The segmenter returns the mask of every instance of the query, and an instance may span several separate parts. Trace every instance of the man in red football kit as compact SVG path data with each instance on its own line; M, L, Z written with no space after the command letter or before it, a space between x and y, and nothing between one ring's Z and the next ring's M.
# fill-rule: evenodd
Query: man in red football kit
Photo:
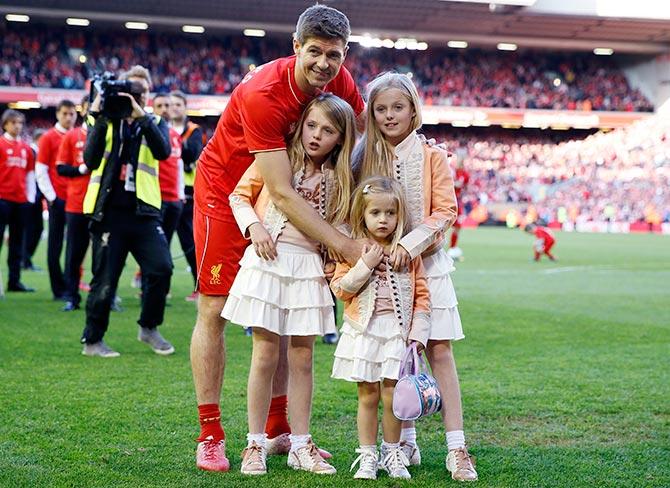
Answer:
M225 471L229 469L219 406L225 364L224 331L225 322L220 315L233 280L238 270L238 263L249 242L240 234L227 198L247 168L255 160L273 201L300 231L325 244L342 259L353 263L359 258L362 246L327 224L293 189L291 164L288 158L286 141L293 131L306 104L321 91L332 92L350 103L357 115L363 113L364 103L349 72L342 65L348 49L347 42L350 32L348 19L341 12L323 5L315 5L304 11L298 20L293 42L295 56L278 59L257 68L246 76L234 91L212 138L201 154L195 184L194 230L198 265L198 285L200 293L197 320L191 342L191 361L201 426L197 456L197 467L208 470ZM285 409L286 397L276 397L270 409Z
M534 246L534 261L539 261L542 254L546 254L551 261L556 261L556 257L551 254L551 250L555 243L555 239L550 229L534 224L528 224L524 230L529 233L535 235L536 239Z
M9 273L7 290L18 292L34 292L34 289L26 286L20 281L24 224L27 218L28 202L34 201L35 196L34 163L34 154L29 145L21 140L20 136L25 120L23 114L15 110L9 109L2 114L1 125L4 133L0 140L0 251L3 243L5 227L9 226L9 236L8 263Z
M47 256L50 284L54 300L61 300L66 299L66 284L60 262L60 257L62 252L65 226L66 222L65 213L65 202L67 190L67 180L58 174L56 168L56 160L62 139L67 131L71 129L76 121L77 115L75 104L69 100L62 100L58 105L56 111L57 123L40 138L37 155L35 172L38 185L40 190L47 200L49 208L49 223Z
M64 135L56 160L56 167L58 175L66 179L67 185L67 190L65 202L66 230L66 242L64 275L65 279L67 301L62 310L67 311L72 311L80 308L81 296L79 292L80 271L90 240L88 228L89 220L83 213L83 203L90 178L90 172L84 162L83 155L87 134L87 124L83 122L80 127L73 128ZM82 108L81 113L85 121L88 108L88 98L86 95L81 103Z
M173 128L169 127L169 135L171 150L170 158L159 162L159 180L162 200L161 209L162 226L169 245L180 219L183 208L183 202L185 198L184 191L183 165L182 158L182 143L180 135ZM170 96L166 94L158 94L154 97L153 104L154 114L160 116L169 124L170 120L168 113L170 105Z
M456 259L462 259L462 253L457 246L458 240L463 218L465 217L462 204L461 197L468 184L470 177L464 166L464 159L465 155L459 151L457 154L457 165L454 176L454 188L457 201L458 215L457 219L452 228L452 232L450 242L449 255Z

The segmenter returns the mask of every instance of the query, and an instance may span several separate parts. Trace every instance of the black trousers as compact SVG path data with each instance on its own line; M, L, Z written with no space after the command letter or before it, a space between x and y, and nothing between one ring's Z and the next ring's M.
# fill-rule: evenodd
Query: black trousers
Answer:
M138 263L146 280L146 289L142 297L142 308L138 323L142 327L155 328L163 322L166 299L172 272L172 262L166 238L158 217L138 217L134 211L121 211L109 209L103 222L92 222L91 227L91 239L93 258L93 277L86 305L86 324L81 341L91 344L100 341L108 328L111 305L129 251Z
M60 297L66 295L66 285L62 267L60 261L63 248L64 234L66 221L65 216L65 201L57 197L53 202L49 204L49 225L48 240L47 259L51 289L54 297Z
M82 214L76 213L66 212L66 236L65 267L64 274L66 286L66 297L75 305L79 305L81 301L81 296L79 292L80 270L82 264L90 241L89 230L89 218Z
M175 202L163 202L161 206L161 212L162 226L169 246L170 245L174 233L178 226L183 211L184 205L180 200Z
M195 286L197 277L197 264L195 254L195 246L193 234L193 198L187 198L177 227L177 232L181 247L191 270Z
M8 283L10 287L16 285L20 282L20 277L23 252L24 226L29 207L29 203L18 203L7 200L0 199L0 252L3 244L5 228L9 227L8 258L8 266L9 270Z
M39 244L44 227L43 214L43 196L38 188L35 202L26 204L27 206L26 218L24 228L23 253L22 264L24 268L32 266L32 258Z
M162 202L161 209L161 220L163 229L168 245L168 250L169 250L174 232L178 224L180 216L182 212L183 202L179 201L174 202ZM142 294L146 292L147 283L143 273L142 274Z

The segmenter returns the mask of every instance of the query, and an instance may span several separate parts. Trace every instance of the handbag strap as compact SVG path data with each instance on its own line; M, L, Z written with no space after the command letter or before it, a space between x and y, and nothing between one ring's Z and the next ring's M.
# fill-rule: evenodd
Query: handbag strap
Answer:
M416 374L418 365L418 360L417 356L416 345L412 344L406 348L402 358L400 367L399 376L401 378L407 375L411 375Z

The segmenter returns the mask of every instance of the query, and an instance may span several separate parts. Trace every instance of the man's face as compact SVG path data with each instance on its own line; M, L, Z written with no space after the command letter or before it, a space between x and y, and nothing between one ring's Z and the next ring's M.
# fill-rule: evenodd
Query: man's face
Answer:
M63 106L57 111L56 116L58 122L61 126L67 130L71 129L74 125L76 121L77 117L76 107L69 107Z
M166 96L160 96L154 98L153 105L153 113L163 118L168 118L168 112L170 108L170 98Z
M23 125L23 120L18 118L14 118L7 121L4 127L4 129L10 136L14 137L18 137L22 131Z
M169 115L171 120L178 120L180 121L184 119L186 115L186 105L184 101L180 97L172 96L171 95L170 100Z
M143 88L143 92L139 97L138 103L143 109L147 104L148 96L150 92L148 81L146 79L139 77L134 77L132 76L127 79L132 82L140 84Z
M348 48L343 40L337 39L326 39L313 37L307 39L302 44L295 38L293 42L294 51L296 55L296 80L302 88L309 87L312 91L323 88L336 77L345 59Z

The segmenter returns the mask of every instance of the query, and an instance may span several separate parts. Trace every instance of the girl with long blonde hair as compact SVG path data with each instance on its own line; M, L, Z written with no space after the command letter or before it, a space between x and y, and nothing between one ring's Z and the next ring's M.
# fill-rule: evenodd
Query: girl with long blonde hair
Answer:
M267 436L264 431L270 405L273 378L281 352L280 342L288 341L288 410L291 421L290 450L287 463L290 467L319 474L334 474L336 469L326 462L312 441L309 432L313 385L312 358L315 336L335 332L334 304L324 273L325 249L317 242L299 231L273 202L256 166L252 163L229 198L233 214L243 234L252 240L245 252L222 314L230 322L253 330L253 349L247 391L248 423L247 448L242 452L242 474L257 475L267 473ZM289 154L293 167L293 187L329 223L336 226L345 222L352 185L350 158L355 139L355 119L353 110L346 102L331 94L321 94L310 102L305 109L289 148Z
M455 292L450 274L454 269L453 262L444 249L445 234L457 218L457 208L452 173L448 163L446 152L435 146L429 146L417 132L421 125L421 104L416 88L409 77L396 73L384 73L368 84L367 125L359 172L361 178L381 174L391 177L401 184L407 202L409 219L412 231L403 237L391 255L390 262L394 269L400 269L417 256L422 256L431 298L431 327L426 352L443 397L443 413L448 453L445 463L453 479L464 481L477 480L475 467L465 443L459 382L451 342L464 338ZM420 453L416 441L416 432L413 423L404 426L402 433L403 448L411 464L420 464Z

